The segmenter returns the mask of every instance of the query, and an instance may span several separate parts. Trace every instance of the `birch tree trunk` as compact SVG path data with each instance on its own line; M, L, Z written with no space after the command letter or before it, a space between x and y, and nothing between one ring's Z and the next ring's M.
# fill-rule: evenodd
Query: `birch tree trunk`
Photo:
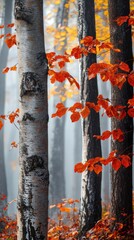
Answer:
M109 7L110 29L110 33L111 37L110 41L113 43L115 47L121 50L120 54L113 51L111 53L111 63L113 64L118 63L122 61L127 63L132 71L133 64L132 47L131 31L131 27L125 22L122 26L118 26L114 20L121 16L128 16L130 11L129 0L109 0ZM127 226L125 227L132 227L132 219L133 221L132 214L133 214L132 207L132 166L127 168L121 167L117 172L113 170L111 172L112 189L111 204L111 209L112 213L116 218L117 222L121 222ZM112 129L120 128L125 133L125 140L121 143L116 141L112 141L112 150L117 150L119 154L126 154L132 157L133 155L133 119L128 116L120 121L114 118L112 120ZM133 98L133 88L127 83L125 83L120 91L117 87L112 87L112 104L115 105L123 105L123 106L127 105L128 99ZM127 214L126 217L123 213Z
M101 218L101 174L98 175L93 172L88 171L84 171L82 175L82 181L81 204L81 225L82 231L81 229L82 236L88 230L94 226L97 221ZM85 162L89 159L97 156L101 156L101 144L92 136L95 134L100 135L100 126L99 115L92 111L89 117L83 120L82 127L83 148L82 151L83 158L83 162ZM89 35L95 37L96 36L95 31L95 23L94 0L78 0L78 20L79 40ZM96 102L98 94L97 79L94 79L90 81L88 80L87 69L91 64L96 62L96 57L94 54L90 54L86 57L82 57L80 65L81 90L81 101L84 103L88 101Z
M32 0L15 0L15 10L14 10L17 39L18 57L18 66L20 86L20 131L19 154L20 173L19 180L19 187L17 207L18 209L17 217L18 225L18 239L21 240L42 240L47 239L48 200L48 187L49 183L48 164L48 136L47 129L48 117L47 94L47 73L48 69L44 46L43 17L43 0L34 1Z

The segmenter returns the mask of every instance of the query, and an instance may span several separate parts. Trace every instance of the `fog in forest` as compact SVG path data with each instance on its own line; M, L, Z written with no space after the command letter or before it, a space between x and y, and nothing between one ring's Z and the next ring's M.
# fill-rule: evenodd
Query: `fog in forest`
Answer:
M49 92L48 90L49 102L49 125L48 123L49 131L49 159L50 185L49 204L54 204L60 202L62 198L71 198L80 200L81 186L81 174L75 173L74 170L74 165L82 160L82 150L81 123L80 119L76 124L71 122L69 114L67 114L62 118L51 118L51 116L56 110L55 105L61 100L57 94L53 84L52 86L48 78ZM19 123L12 124L6 119L3 130L0 133L0 138L2 137L0 148L0 151L2 155L4 145L4 150L3 157L0 170L0 182L0 192L6 190L1 188L7 184L7 192L8 202L12 202L8 208L9 215L16 213L16 201L12 201L17 198L18 178L18 148L12 148L11 142L15 141L17 144L19 141ZM1 97L3 98L0 103L0 114L9 114L17 109L19 105L19 95L18 76L16 71L8 71L10 72L4 75L0 73L0 85L1 84L0 93ZM46 48L46 52L57 51L59 54L62 50L54 46L54 35L51 28L56 28L56 17L55 9L58 7L53 4L44 4L44 17L45 23L44 27L47 32L45 38ZM3 39L0 39L0 57L1 55L0 72L6 66L10 67L17 64L17 49L15 45L11 49L7 49ZM102 202L108 205L110 198L110 167L109 165L104 168L102 175ZM6 12L4 1L0 0L3 4L0 5L0 25L14 22L13 13L12 14L12 20L10 17L10 9ZM72 106L77 101L79 101L80 97L75 88L72 87L72 89L66 98L63 102L66 106ZM79 61L75 61L71 65L67 64L66 69L79 81ZM99 92L110 99L110 84L102 83L98 77ZM68 18L68 26L76 25L77 21L77 14L73 14L76 10L73 4L74 9L70 10ZM110 129L110 121L100 113L101 128L101 132ZM103 156L107 157L110 151L110 141L102 142ZM3 171L3 167L5 163L6 178L4 181ZM78 41L74 38L72 46L77 45ZM0 29L0 35L6 30ZM62 98L66 92L61 91ZM71 44L67 38L67 45ZM14 28L10 31L15 32ZM57 89L61 87L58 84ZM59 24L57 28L61 28ZM65 50L69 46L65 46ZM73 95L73 91L77 93ZM7 17L5 20L5 13ZM1 83L4 80L4 84ZM4 107L4 113L3 110L3 105Z

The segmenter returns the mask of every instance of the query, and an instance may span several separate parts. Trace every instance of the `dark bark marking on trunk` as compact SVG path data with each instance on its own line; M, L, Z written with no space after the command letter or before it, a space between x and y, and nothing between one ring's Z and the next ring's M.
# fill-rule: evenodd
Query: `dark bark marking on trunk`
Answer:
M31 114L27 113L26 112L23 116L22 121L27 121L27 120L31 121L35 121L35 120L34 116L33 118Z
M37 59L39 62L41 67L43 64L46 64L47 69L48 67L48 63L46 59L46 55L45 52L39 52L37 55Z
M15 2L15 6L14 15L16 20L22 20L29 24L32 24L33 23L33 19L32 15L33 17L33 12L31 8L26 8L24 5L24 0L16 0Z
M28 146L25 144L23 144L21 148L23 154L28 155Z
M23 96L28 94L29 95L33 95L31 94L37 93L37 94L43 91L42 86L40 83L40 78L38 74L31 72L26 72L22 74L24 75L23 76L20 88L21 89L20 94L21 97L23 97Z
M34 155L29 157L28 157L25 162L24 169L25 167L25 174L27 174L32 171L36 170L38 168L44 169L45 165L44 167L44 162L43 158L39 156Z

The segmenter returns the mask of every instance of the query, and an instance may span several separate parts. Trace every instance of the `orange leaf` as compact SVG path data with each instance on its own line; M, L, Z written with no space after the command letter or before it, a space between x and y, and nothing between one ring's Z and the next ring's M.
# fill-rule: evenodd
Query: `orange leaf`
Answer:
M133 107L134 105L134 95L133 98L128 100L129 107Z
M80 113L79 112L75 112L73 113L72 113L70 117L72 122L75 122L79 120L80 118Z
M1 34L0 37L1 40L4 36L4 34Z
M134 87L134 72L131 72L128 76L128 83L132 86Z
M14 27L14 23L11 23L7 25L7 28L11 28Z
M9 67L7 67L3 69L2 72L4 74L8 72L9 71Z
M90 111L88 107L86 105L80 112L81 116L84 118L88 117L88 116L90 113Z
M82 109L82 104L78 102L76 102L73 106L68 109L68 111L74 112L76 109Z
M129 65L123 62L122 61L119 65L119 68L124 71L129 72L130 70Z
M118 18L116 19L118 20L115 20L120 27L125 21L126 23L129 17L127 16L122 16Z
M83 173L81 172L85 171L86 167L83 163L77 163L74 167L74 172Z
M112 131L112 135L114 140L119 140L117 141L122 142L124 139L124 133L120 130L122 129L117 129Z
M134 108L130 108L127 112L130 117L134 117Z
M102 140L108 139L111 135L111 132L108 130L104 132L103 133L101 137Z
M83 38L80 42L82 44L83 44L88 47L89 45L90 47L93 41L93 37L91 36L87 36Z
M59 109L55 112L57 113L52 114L51 118L52 117L53 118L57 116L60 117L64 116L66 114L67 108L63 107L61 108L57 108Z
M3 125L2 121L0 119L0 131L2 129Z
M4 25L0 25L0 29L4 28Z
M102 172L102 166L98 164L95 164L93 168L93 169L96 174L100 174L98 173Z
M69 213L71 210L71 208L65 207L61 207L60 210L61 212L65 212Z
M73 48L71 52L71 56L73 56L77 59L81 58L82 52L81 48L78 46L74 48Z
M18 146L18 145L14 140L12 143L11 141L11 146L15 148L19 147Z
M58 62L59 67L62 68L65 66L65 62L63 61L59 61L61 62Z
M112 163L112 165L113 169L117 171L121 166L121 161L117 158L113 158Z
M16 71L17 69L16 65L15 65L11 67L10 68L11 71Z
M130 166L131 164L131 160L129 156L127 155L121 155L120 157L122 165L126 168Z
M129 18L128 23L128 25L134 25L134 18Z
M10 48L14 45L16 45L16 35L12 35L10 36L5 39L5 43L7 44L8 48Z

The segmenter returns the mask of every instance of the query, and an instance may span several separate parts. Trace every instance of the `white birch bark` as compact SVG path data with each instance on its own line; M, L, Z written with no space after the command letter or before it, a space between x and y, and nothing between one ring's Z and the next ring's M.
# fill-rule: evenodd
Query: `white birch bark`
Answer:
M43 0L15 0L15 13L14 11L16 28L18 55L18 66L20 90L20 131L19 154L20 173L19 180L19 184L18 201L17 205L18 209L17 217L18 223L18 239L21 240L33 240L31 239L42 240L47 239L47 229L48 207L48 187L49 183L48 164L48 138L47 127L48 117L47 94L47 62L45 54L44 43L43 20Z

